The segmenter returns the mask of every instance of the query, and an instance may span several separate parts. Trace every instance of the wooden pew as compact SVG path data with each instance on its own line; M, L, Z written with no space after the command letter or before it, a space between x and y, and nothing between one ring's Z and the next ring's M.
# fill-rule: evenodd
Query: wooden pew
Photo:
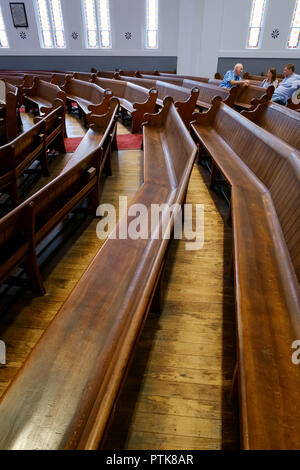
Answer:
M195 122L191 125L194 136L211 156L214 162L211 183L214 184L217 168L222 172L232 187L231 205L234 243L233 253L236 299L237 353L236 386L238 384L241 439L241 446L245 449L298 449L300 445L300 369L291 363L291 345L300 335L300 261L299 257L300 235L300 154L278 138L249 121L216 98L211 109L203 114L195 113Z
M161 82L160 77L157 80L133 77L122 77L117 73L114 78L117 79L123 79L146 88L156 87L158 91L158 99L157 103L161 105L164 98L169 95L176 101L178 100L187 99L187 93L186 89L190 90L194 88L199 88L199 96L197 100L197 106L206 109L210 109L212 97L221 96L228 106L233 106L235 102L237 94L237 87L234 87L230 90L223 89L216 85L204 82L199 82L183 78L181 87L175 85L167 82Z
M86 159L90 161L90 153L94 154L97 152L102 154L99 163L99 180L104 167L108 176L111 176L111 164L110 159L112 150L117 150L117 127L118 113L120 104L119 100L115 98L110 98L108 110L105 115L97 115L93 114L90 119L89 129L69 161L66 165L62 172L63 173ZM97 208L99 204L95 206Z
M53 73L51 83L57 85L62 88L62 86L64 86L66 81L66 77L70 74L59 72Z
M126 77L127 76L136 77L140 75L141 74L147 74L152 75L159 76L159 72L157 71L147 71L121 70L117 69L114 71L118 73L121 75Z
M45 145L44 132L45 125L43 121L35 125L28 131L4 146L0 147L0 169L0 191L6 193L10 194L14 207L20 203L20 197L18 189L18 177L24 174L24 173L35 160L39 159L41 163L44 175L49 177L49 172Z
M300 151L300 116L292 110L268 100L265 96L253 111L248 111L244 110L241 114L267 131L283 140L288 144Z
M5 80L7 84L8 83L18 88L19 92L19 101L22 106L23 103L23 89L26 88L31 87L33 83L33 77L31 77L27 75L20 75L8 74L8 73L4 75L0 75L0 79Z
M245 72L243 76L243 78L248 80L253 81L261 82L267 78L267 76L263 73L260 75L252 75L247 72ZM277 75L277 79L279 80L279 83L285 77L282 75Z
M108 113L103 116L91 116L92 125L78 148L73 155L62 173L36 193L0 220L0 257L1 261L0 274L0 282L4 282L12 271L24 263L24 267L32 289L42 294L46 293L39 270L36 255L36 248L70 213L82 201L88 196L94 215L99 204L99 186L101 176L104 170L110 171L110 153L115 141L117 114L119 104L116 99L112 99ZM44 119L50 125L53 120L61 117L64 109L61 105ZM62 128L60 134L63 134Z
M27 75L0 74L0 79L4 80L8 83L21 89L25 87L29 87L32 85L32 81L30 77Z
M212 99L216 96L221 96L225 103L229 106L233 106L235 102L237 94L237 87L234 87L230 90L226 90L211 84L202 82L202 83L189 80L183 80L183 86L177 86L171 83L166 82L162 82L159 80L151 80L133 77L121 77L117 74L114 78L118 79L122 78L128 80L128 81L147 88L154 87L157 89L158 93L157 105L162 106L163 101L166 96L171 96L175 102L175 105L181 117L188 128L192 119L192 114L197 106L203 109L209 109L211 105Z
M143 121L144 123L144 117L145 113L154 113L158 94L155 88L148 90L132 83L119 80L112 80L98 77L94 77L94 83L100 87L107 87L112 91L113 95L119 99L122 112L122 118L124 118L124 113L126 112L130 114L132 118L132 133L135 133L141 130Z
M89 73L85 72L76 72L73 74L73 78L76 78L74 79L90 82L92 82L94 77L96 74Z
M210 78L196 76L190 75L182 75L166 73L159 72L159 77L162 77L179 78L185 80L190 80L203 83L208 83L209 79ZM159 79L161 78L157 78Z
M119 237L115 239L120 229L118 225L97 255L32 352L29 358L1 399L0 412L0 449L97 449L101 447L120 394L141 333L159 283L169 240L163 238L161 233L164 225L172 232L174 224L174 214L170 217L165 211L154 231L159 235L151 239L125 240ZM197 150L170 99L167 99L160 115L147 117L148 122L144 129L145 167L144 183L134 198L125 217L130 224L133 219L129 210L135 204L143 204L150 210L151 204L184 204L188 184Z
M43 118L36 118L34 126L28 131L20 135L9 143L0 148L0 160L1 164L0 179L0 191L9 194L14 207L21 203L18 187L18 178L25 173L35 160L40 160L44 176L50 176L47 155L47 149L54 148L65 154L64 133L65 135L65 112L64 103L60 100L54 101L54 110Z
M200 108L207 109L211 108L212 99L216 96L220 96L222 99L228 106L233 107L235 103L237 97L238 91L237 87L233 87L229 90L223 89L218 86L208 83L200 82L196 82L192 80L185 79L183 82L183 87L190 89L196 86L199 88L199 96L197 104Z
M0 104L0 143L4 143L7 141L6 132L6 105L4 104Z
M45 292L39 270L36 254L36 249L34 233L35 218L34 207L33 203L27 203L10 212L10 213L0 219L0 283L3 283L15 269L22 265L31 284L33 290L40 294L44 294Z
M23 95L25 106L27 112L32 108L37 109L39 114L46 114L52 111L53 107L53 104L56 99L61 99L65 104L66 100L65 92L60 89L60 87L54 84L41 80L37 77L35 77L31 88L23 88Z
M67 106L70 113L72 109L72 101L77 104L79 111L79 116L84 118L85 125L87 125L92 114L96 114L101 115L107 113L109 106L109 102L112 96L111 90L101 88L93 83L91 83L73 78L71 76L67 76L65 85L61 89L66 93L67 101Z
M137 78L142 78L150 80L155 80L159 79L160 81L173 84L178 86L182 86L183 82L184 79L173 75L169 76L163 76L149 75L138 73L136 75Z
M294 94L292 98L288 99L287 106L287 108L300 112L300 87Z
M19 108L21 104L21 96L20 89L14 86L7 82L5 82L6 86L6 133L7 143L13 140L23 132L23 126L20 114Z
M235 102L235 105L239 107L244 109L251 110L255 108L259 103L260 99L265 95L267 95L268 100L271 100L275 89L274 86L271 86L266 89L259 86L254 85L250 85L247 87L238 87L238 91ZM216 85L220 85L221 80L212 79L208 82Z
M53 102L54 107L53 111L44 117L35 117L34 122L36 124L42 121L44 122L44 128L43 130L45 138L45 145L46 149L54 149L62 153L66 153L65 142L66 133L65 124L65 106L62 100L57 99Z
M20 99L20 93L18 88L12 85L4 80L0 79L0 100L1 104L0 123L0 133L2 144L9 142L18 136L23 130L23 126L19 111Z
M154 88L156 87L157 79L153 80L154 79L147 79L134 77L128 76L122 76L118 73L115 73L114 77L112 78L115 80L120 80L128 83L132 83L141 87L149 89Z

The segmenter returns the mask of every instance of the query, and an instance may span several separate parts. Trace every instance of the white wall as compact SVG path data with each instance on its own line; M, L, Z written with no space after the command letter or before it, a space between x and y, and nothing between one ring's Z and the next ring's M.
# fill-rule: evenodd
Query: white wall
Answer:
M178 51L178 73L195 74L205 76L213 76L217 69L218 57L243 58L286 58L293 59L300 58L300 50L291 50L286 48L288 36L296 0L268 0L268 6L266 14L261 46L260 50L252 50L246 49L247 35L252 4L252 0L180 0L180 11L185 13L180 16ZM279 29L280 33L279 38L273 39L271 35L273 29ZM198 16L193 14L197 2Z
M65 50L47 50L41 49L33 4L33 0L23 0L26 6L29 25L29 29L17 29L13 27L9 6L9 0L1 0L2 9L11 49L0 49L0 55L13 56L118 56L146 56L163 57L178 56L178 72L208 76L213 76L217 68L218 58L300 58L300 50L287 50L286 46L295 0L269 0L262 42L261 50L246 50L246 43L252 0L159 0L160 8L160 26L159 49L154 51L145 49L145 0L110 0L111 10L113 48L109 50L89 50L85 48L84 35L81 11L81 0L62 0L67 46ZM272 39L271 32L275 27L281 31L278 39ZM132 39L128 42L124 36L127 31L132 33ZM19 35L22 30L26 33L28 39L22 40ZM78 40L72 40L72 32L79 32Z
M155 50L146 50L144 46L145 42L145 0L110 0L112 36L113 48L109 50L89 50L85 48L84 34L81 10L81 0L61 0L67 44L67 48L63 50L57 49L50 50L41 48L39 38L33 0L23 0L26 6L29 28L22 29L13 27L9 4L10 0L1 0L3 16L7 31L10 49L0 49L0 55L56 55L82 55L101 56L105 55L112 56L139 56L143 55L156 56L177 56L177 40L179 9L179 0L159 0L160 8L160 27L159 48ZM128 41L124 38L126 32L132 32L132 39ZM26 41L20 38L20 31L25 31L27 36ZM78 32L80 37L76 40L72 39L72 32Z

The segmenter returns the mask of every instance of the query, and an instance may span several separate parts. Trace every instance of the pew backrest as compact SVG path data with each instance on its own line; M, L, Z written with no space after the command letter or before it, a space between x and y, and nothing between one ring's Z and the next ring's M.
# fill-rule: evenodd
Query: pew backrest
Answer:
M105 92L105 89L97 84L84 81L73 78L68 76L66 80L66 84L62 88L66 93L67 95L81 98L93 104L100 104L103 100Z
M272 134L277 136L291 146L300 151L300 116L296 112L278 104L268 100L267 97L252 111L241 111L243 115L253 122L259 125Z

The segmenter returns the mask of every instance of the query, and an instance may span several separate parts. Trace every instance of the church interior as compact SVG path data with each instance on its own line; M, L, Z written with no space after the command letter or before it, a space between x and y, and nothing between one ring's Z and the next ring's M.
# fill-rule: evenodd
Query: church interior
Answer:
M194 451L203 450L300 450L300 0L83 0L0 0L0 450L17 450Z

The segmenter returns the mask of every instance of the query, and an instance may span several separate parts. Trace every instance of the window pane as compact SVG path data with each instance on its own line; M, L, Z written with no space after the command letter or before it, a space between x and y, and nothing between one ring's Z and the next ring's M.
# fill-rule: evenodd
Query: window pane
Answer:
M60 0L49 0L50 2L52 16L53 22L53 27L56 45L56 47L63 48L66 46L65 40L64 29L63 19L62 15L61 2Z
M146 48L158 48L158 0L146 0Z
M62 48L66 47L65 46L65 42L64 33L63 31L56 31L55 33L56 43L57 47Z
M51 4L52 13L54 25L55 30L59 30L63 31L64 28L63 23L62 16L61 5L60 0L51 0L50 4Z
M157 31L153 30L147 32L148 38L148 48L157 48L157 35L158 35Z
M260 28L250 28L249 34L248 47L251 48L257 48L259 41L260 32Z
M292 27L300 27L300 0L297 0L295 7L294 15L293 18Z
M109 4L108 0L98 0L99 7L99 11L100 29L101 29L109 31L110 29L110 21Z
M101 47L107 48L111 47L110 21L109 0L98 0L98 4L99 8L98 12L99 14L100 38L101 40Z
M90 30L88 32L88 47L90 47L94 48L98 47L98 31L94 31Z
M37 0L38 9L41 27L42 30L46 30L50 31L51 30L50 23L49 13L48 9L47 2L46 0Z
M252 12L252 16L250 26L255 27L260 27L262 23L263 16L265 3L265 0L254 0L253 3Z
M92 48L97 48L98 46L98 28L96 12L95 5L95 0L84 0L84 13L86 26L87 38L87 47Z
M0 9L0 47L4 48L8 48L9 46L6 32L3 18L2 13L1 6Z
M297 0L295 5L295 9L293 15L292 23L291 28L290 35L288 43L288 48L296 48L300 46L300 40L299 36L300 26L300 0Z
M42 32L44 47L47 48L53 48L53 44L52 35L51 31L49 31L43 30Z
M158 0L148 0L147 14L148 16L147 26L148 30L157 30L158 28Z
M1 30L0 31L0 47L4 48L8 48L9 46L7 36L5 31Z
M85 13L87 30L97 30L96 12L95 9L95 1L93 0L86 0L84 1Z
M251 15L249 29L248 41L247 48L260 48L260 40L263 23L266 7L266 0L253 0L252 5Z
M110 46L110 31L106 31L102 30L100 34L101 34L101 47L105 48L109 48Z
M87 47L92 48L98 48L100 43L100 47L105 48L111 48L111 28L110 15L109 0L82 0L85 22L85 26L87 41Z
M299 46L300 38L300 28L292 28L290 35L289 41L288 43L288 47L291 48L296 48Z

